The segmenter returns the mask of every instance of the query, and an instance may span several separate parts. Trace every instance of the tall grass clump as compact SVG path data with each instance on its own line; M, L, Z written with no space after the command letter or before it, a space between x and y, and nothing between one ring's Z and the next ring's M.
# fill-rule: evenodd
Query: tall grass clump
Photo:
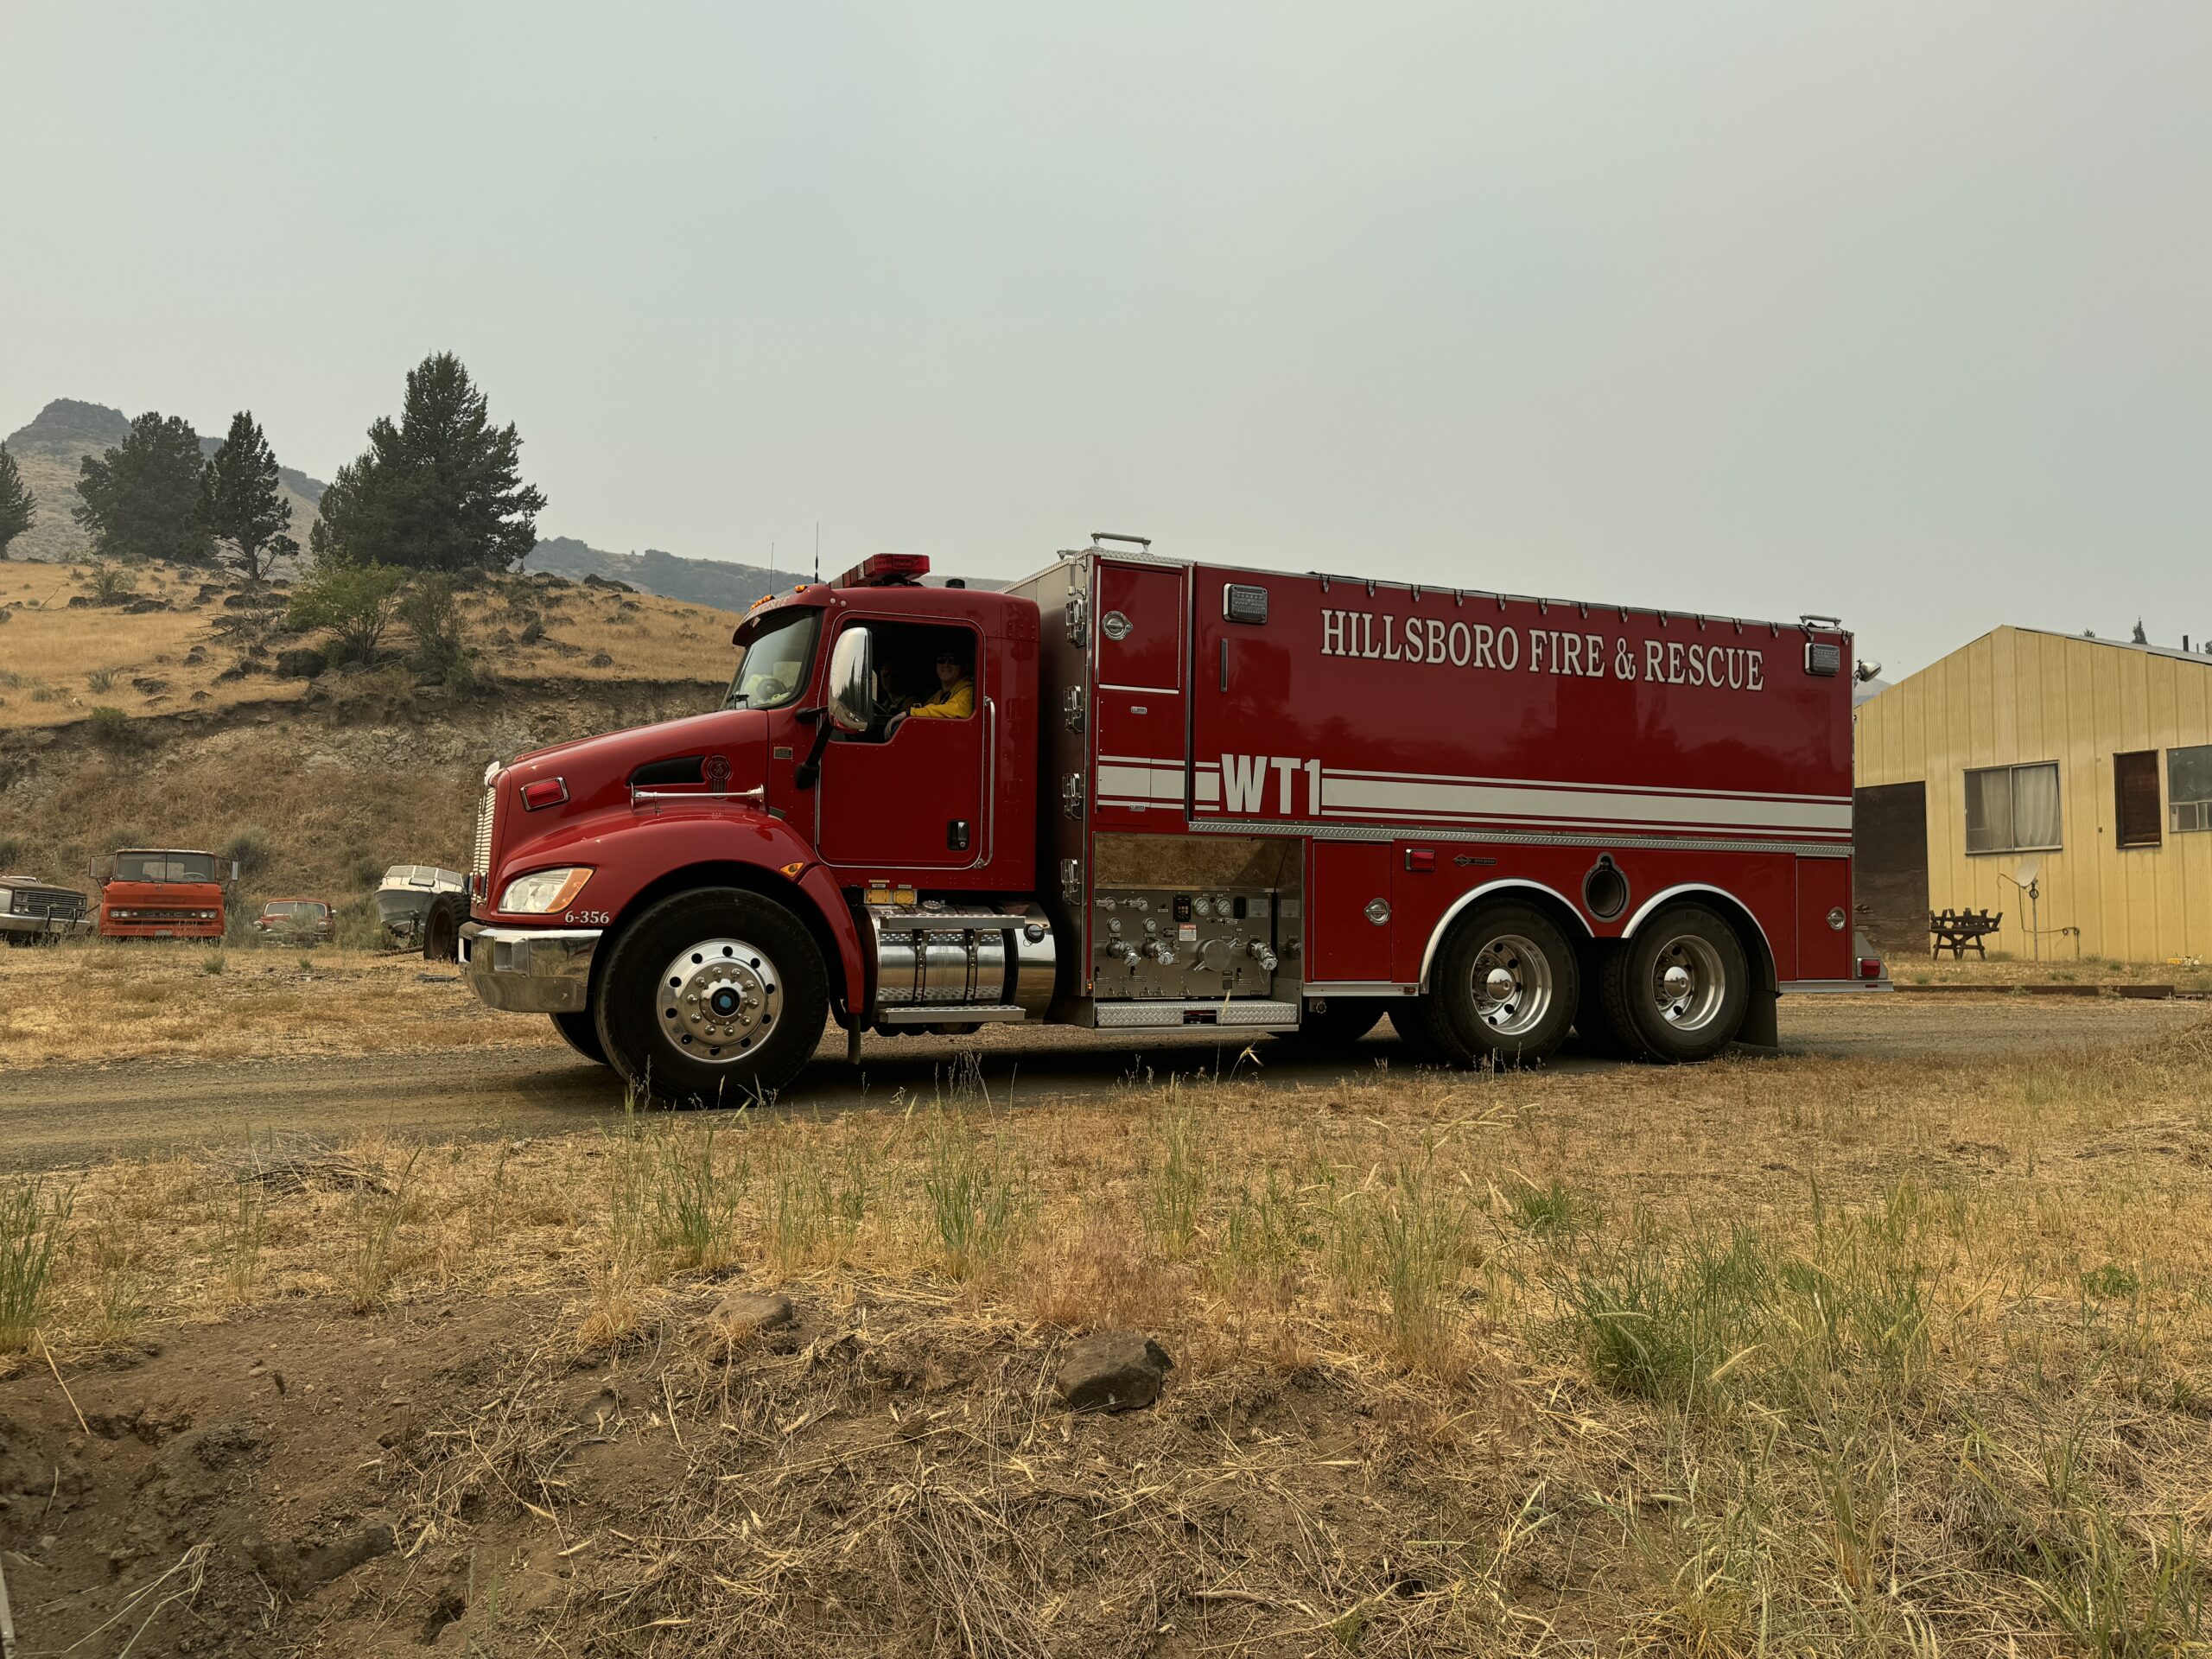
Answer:
M1197 1112L1179 1084L1172 1084L1160 1112L1157 1151L1148 1185L1145 1225L1160 1255L1168 1261L1179 1261L1189 1253L1198 1232L1207 1189L1208 1179Z
M1697 1234L1674 1250L1648 1218L1641 1218L1628 1238L1567 1273L1557 1288L1578 1324L1586 1359L1599 1382L1624 1392L1666 1402L1692 1400L1758 1345L1775 1273L1770 1252L1758 1234L1738 1225L1726 1236Z
M249 1297L258 1274L268 1230L268 1204L265 1188L257 1178L249 1176L232 1182L233 1190L224 1198L210 1205L212 1262L217 1284L230 1300L242 1302Z
M702 1135L669 1130L649 1138L651 1192L656 1244L679 1267L713 1269L727 1265L734 1257L737 1215L752 1174L749 1154L741 1145L734 1155L717 1156L716 1132L710 1129Z
M1026 1162L1008 1163L995 1147L987 1158L971 1126L960 1115L939 1110L931 1114L925 1133L924 1185L944 1265L955 1279L965 1279L997 1256L1014 1240L1026 1211L1028 1178Z
M1393 1351L1408 1369L1439 1378L1449 1377L1455 1365L1459 1283L1468 1247L1466 1202L1439 1179L1432 1160L1401 1164L1393 1187L1373 1211L1374 1242Z
M371 1312L384 1305L397 1272L397 1247L409 1199L418 1152L410 1154L397 1179L384 1191L366 1179L356 1183L349 1204L346 1286L350 1310L358 1314Z
M0 1352L17 1352L27 1347L47 1308L54 1260L67 1225L75 1195L71 1188L49 1192L41 1178L30 1178L0 1185Z

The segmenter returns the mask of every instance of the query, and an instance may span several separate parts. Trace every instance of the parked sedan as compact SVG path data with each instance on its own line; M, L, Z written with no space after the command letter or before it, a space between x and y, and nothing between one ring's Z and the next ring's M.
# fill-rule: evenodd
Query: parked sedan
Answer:
M275 938L327 941L334 938L335 925L330 906L321 901L289 899L270 900L253 924L257 931Z

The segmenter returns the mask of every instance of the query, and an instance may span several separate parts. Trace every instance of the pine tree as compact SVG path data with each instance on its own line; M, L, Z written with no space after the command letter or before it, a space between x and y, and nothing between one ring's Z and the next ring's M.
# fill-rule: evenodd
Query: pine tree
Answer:
M167 558L188 563L207 563L213 556L212 541L200 520L199 504L203 459L198 438L187 421L149 411L132 421L130 436L100 457L82 460L78 489L83 503L72 515L91 535L100 556L128 563Z
M227 435L201 474L199 509L202 525L219 550L233 560L252 586L267 577L276 559L296 555L299 543L287 533L294 514L283 493L277 464L263 432L248 410L233 416Z
M2143 620L2139 616L2133 627L2132 642L2139 645L2145 645L2149 643Z
M519 481L519 440L515 426L492 426L486 400L452 353L433 354L409 374L400 421L380 418L369 429L369 448L341 468L322 499L310 540L317 558L350 563L375 563L451 573L518 566L536 543L536 518L545 504L543 493Z
M0 560L7 559L9 544L35 523L36 499L22 480L16 463L4 446L0 446Z

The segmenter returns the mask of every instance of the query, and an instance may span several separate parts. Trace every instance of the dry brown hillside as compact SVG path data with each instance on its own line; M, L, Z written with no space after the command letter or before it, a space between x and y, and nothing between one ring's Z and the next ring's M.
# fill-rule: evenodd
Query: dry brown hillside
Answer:
M732 614L544 576L492 579L461 595L466 640L487 675L462 689L422 683L397 659L372 671L347 666L306 680L278 672L285 652L311 642L283 630L281 595L251 595L201 571L147 567L130 602L94 605L88 574L61 566L0 567L0 863L54 879L81 877L97 855L120 844L245 847L252 855L244 897L321 896L342 905L361 899L385 866L399 861L461 862L479 777L486 760L564 739L693 712L713 704L729 667Z

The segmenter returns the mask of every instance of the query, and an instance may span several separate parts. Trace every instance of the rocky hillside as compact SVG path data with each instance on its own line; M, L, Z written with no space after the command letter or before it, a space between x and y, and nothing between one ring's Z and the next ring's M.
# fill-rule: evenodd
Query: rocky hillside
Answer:
M365 897L385 866L397 862L463 863L483 764L564 739L690 714L717 705L730 664L731 614L544 575L486 581L462 595L464 637L474 655L471 672L435 683L410 670L396 635L391 660L374 671L321 667L308 639L284 632L280 605L179 569L146 569L137 596L120 605L95 605L84 581L47 567L0 566L0 866L59 880L81 878L95 857L120 845L239 848L251 865L242 897L322 896L365 918Z
M119 410L67 398L51 401L35 418L3 441L37 502L37 518L31 528L9 546L10 558L26 560L71 560L87 556L86 537L71 516L80 502L76 488L81 460L99 456L129 435L130 418ZM304 548L327 485L295 468L283 466L279 477L293 512L292 533ZM212 455L221 442L220 436L200 435L202 452Z

